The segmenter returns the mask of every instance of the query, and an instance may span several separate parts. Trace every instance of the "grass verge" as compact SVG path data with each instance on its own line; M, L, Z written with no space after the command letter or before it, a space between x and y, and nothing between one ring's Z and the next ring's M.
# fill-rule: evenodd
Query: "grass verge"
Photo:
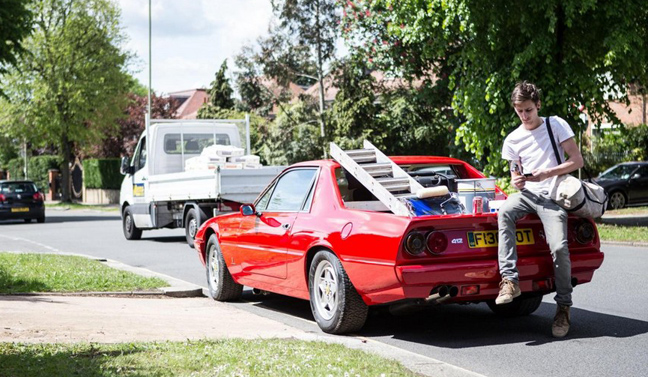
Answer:
M95 260L82 257L45 254L26 254L0 253L0 293L5 294L39 292L114 292L140 290L149 290L169 286L163 279L144 277L125 271L117 270L106 266Z
M3 366L3 373L12 376L70 376L74 375L93 376L358 376L417 376L397 362L362 351L352 349L336 344L277 339L261 340L249 340L231 339L176 342L108 344L38 344L33 345L9 343L0 343L0 362Z
M113 205L90 205L78 203L45 203L46 208L56 209L63 210L68 210L72 209L77 210L95 210L109 212L119 212L119 206Z
M600 240L605 241L639 242L648 242L648 227L627 226L610 224L597 224Z

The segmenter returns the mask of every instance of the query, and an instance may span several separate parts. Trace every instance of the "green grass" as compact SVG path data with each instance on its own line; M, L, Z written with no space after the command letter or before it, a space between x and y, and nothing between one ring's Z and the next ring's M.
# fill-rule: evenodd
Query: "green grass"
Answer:
M168 286L168 283L161 279L144 277L128 272L110 268L94 260L82 257L45 254L28 254L0 253L0 293L4 294L38 292L114 292L140 290L148 290Z
M46 208L65 210L73 209L76 210L82 209L89 210L95 210L111 212L114 211L119 211L119 205L92 205L77 203L46 203Z
M605 214L608 215L616 216L623 215L635 215L648 216L648 206L643 206L641 207L630 207L617 210L607 210Z
M3 367L0 374L11 376L167 376L393 376L417 376L396 362L362 351L350 349L338 344L275 339L263 340L211 340L176 342L108 344L40 344L33 345L9 343L0 343L0 363Z
M626 226L610 224L597 224L600 238L603 241L612 241L635 242L648 242L648 227L644 227Z

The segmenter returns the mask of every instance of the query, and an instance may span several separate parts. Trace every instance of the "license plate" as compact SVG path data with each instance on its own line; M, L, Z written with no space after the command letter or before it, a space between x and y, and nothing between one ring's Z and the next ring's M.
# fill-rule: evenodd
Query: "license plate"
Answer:
M498 230L492 230L490 231L472 231L467 233L469 248L477 248L494 247L498 246ZM532 229L518 229L516 232L516 245L529 245L535 243L533 235Z
M11 211L12 212L28 212L29 210L29 208L25 207L20 207L16 208L12 208Z

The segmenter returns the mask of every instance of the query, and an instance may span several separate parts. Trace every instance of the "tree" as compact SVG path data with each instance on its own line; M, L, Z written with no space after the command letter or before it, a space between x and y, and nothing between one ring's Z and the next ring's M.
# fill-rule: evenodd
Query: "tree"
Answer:
M291 38L292 44L299 51L309 51L314 60L317 81L319 85L319 117L321 136L325 136L324 97L324 71L326 63L335 57L335 45L338 35L338 26L340 17L337 11L337 1L333 0L272 0L273 11L280 21L279 28L286 33L287 38ZM294 72L295 76L304 72Z
M148 98L147 94L141 95L133 93L128 93L128 104L124 111L124 116L117 120L118 128L113 131L100 144L94 144L87 148L83 148L81 152L84 157L101 158L132 156L140 136L145 129L145 115L147 111L148 102ZM160 97L152 93L151 100L151 105L152 119L171 119L175 118L175 113L178 107L177 101L170 97Z
M220 68L215 75L215 79L211 82L209 91L208 89L209 102L205 103L198 111L198 118L203 119L216 119L220 118L219 113L224 110L230 110L234 108L234 101L232 98L233 91L226 76L227 66L227 60L224 60Z
M18 59L17 68L10 71L10 85L5 87L10 99L2 111L10 120L14 135L23 135L34 145L53 145L64 162L62 166L62 201L70 201L70 165L78 146L99 142L109 130L117 126L116 119L121 116L127 100L126 95L130 81L125 69L128 56L118 48L123 39L119 25L119 11L113 2L106 0L35 0L33 4L36 27L34 33L23 42L25 49L31 52Z
M628 83L647 83L648 72L648 9L643 0L611 1L551 0L540 2L525 2L465 0L432 2L376 0L371 2L347 2L343 28L350 41L359 40L366 43L359 46L376 61L404 74L418 77L431 73L447 80L447 89L451 92L452 108L461 125L456 132L456 142L486 163L485 170L491 173L504 173L505 167L499 153L504 136L520 123L509 105L509 96L516 82L524 79L536 82L543 90L543 114L558 114L567 119L579 136L583 126L577 106L583 105L594 122L599 123L606 118L618 121L607 103L612 96L627 100L626 93Z
M29 2L24 0L0 0L0 75L7 73L6 66L17 64L16 56L24 51L22 44L23 39L32 31L32 13L29 8ZM0 95L3 95L2 89L0 87Z

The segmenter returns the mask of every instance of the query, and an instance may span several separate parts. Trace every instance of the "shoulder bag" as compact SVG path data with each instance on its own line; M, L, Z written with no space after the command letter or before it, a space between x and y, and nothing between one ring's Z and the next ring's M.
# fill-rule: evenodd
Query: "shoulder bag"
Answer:
M569 174L558 176L555 184L550 194L551 199L571 214L586 218L597 218L602 216L606 210L608 199L607 195L602 187L594 182L588 171L583 166L583 169L590 180L580 180ZM546 117L546 123L547 129L558 165L562 164L562 160L559 154L553 134L550 122L550 117Z

